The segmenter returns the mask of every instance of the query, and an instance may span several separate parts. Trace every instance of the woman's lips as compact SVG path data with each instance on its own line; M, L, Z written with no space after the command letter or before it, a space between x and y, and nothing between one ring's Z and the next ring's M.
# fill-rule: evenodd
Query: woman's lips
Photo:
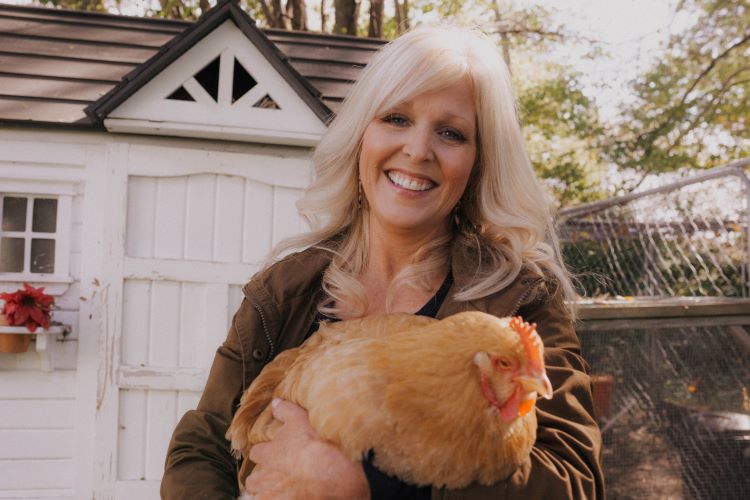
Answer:
M391 182L393 184L406 190L417 192L421 192L429 190L433 188L438 184L428 179L412 176L403 172L394 170L390 170L385 172L386 175Z

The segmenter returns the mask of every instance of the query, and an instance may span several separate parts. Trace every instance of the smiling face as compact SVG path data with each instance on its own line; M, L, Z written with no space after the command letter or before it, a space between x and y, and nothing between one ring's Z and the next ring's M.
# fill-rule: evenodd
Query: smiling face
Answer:
M460 199L467 185L477 155L476 113L473 94L469 81L463 81L440 90L422 94L380 114L367 127L363 136L359 162L359 171L364 193L370 208L370 222L385 231L408 232L414 236L448 232L451 212Z

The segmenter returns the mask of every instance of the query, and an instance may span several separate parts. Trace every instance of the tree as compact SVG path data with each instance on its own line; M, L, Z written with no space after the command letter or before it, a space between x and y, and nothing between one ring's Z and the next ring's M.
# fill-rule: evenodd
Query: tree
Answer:
M409 5L408 0L404 0L400 3L399 0L394 0L394 9L395 13L394 17L395 23L395 30L398 35L408 30L410 26L409 19Z
M571 205L600 199L605 195L598 176L601 162L601 153L596 143L603 132L595 103L585 94L576 74L567 68L552 65L547 68L548 76L530 84L516 83L521 121L531 161L537 173L555 196L561 206Z
M383 33L384 0L370 0L370 6L369 25L368 36L371 37L378 38L382 37Z
M360 0L334 0L335 10L335 22L333 32L340 34L356 35L359 15L360 4Z
M98 12L107 12L107 8L104 4L104 0L39 0L42 5L51 5L65 9Z
M291 29L306 31L307 29L307 8L305 0L288 0L287 7L291 4L291 9L292 13L291 18Z
M321 32L324 32L323 33L327 31L327 23L328 17L326 8L326 4L325 0L320 0L320 8L321 28Z
M605 152L614 163L642 172L643 178L650 173L669 171L684 167L709 167L750 154L750 57L750 3L746 0L683 0L678 4L676 14L695 18L694 23L682 32L674 34L668 41L656 63L632 84L635 101L622 110L622 119L615 129L616 140L606 145Z

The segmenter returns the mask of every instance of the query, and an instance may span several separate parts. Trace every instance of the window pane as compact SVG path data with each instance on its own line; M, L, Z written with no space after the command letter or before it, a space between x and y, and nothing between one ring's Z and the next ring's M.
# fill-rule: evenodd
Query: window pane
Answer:
M32 231L37 232L54 233L56 230L57 208L57 199L35 199L34 202Z
M24 231L25 229L27 208L27 198L11 197L7 196L3 198L3 211L2 230L7 231Z
M0 239L0 272L23 272L24 254L24 238L12 238L4 237Z
M31 258L30 271L33 273L54 273L55 251L55 239L39 239L33 238L31 245Z

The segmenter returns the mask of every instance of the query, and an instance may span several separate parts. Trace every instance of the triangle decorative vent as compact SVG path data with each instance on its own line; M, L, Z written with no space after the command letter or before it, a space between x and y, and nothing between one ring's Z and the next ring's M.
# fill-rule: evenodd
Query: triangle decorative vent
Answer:
M267 94L256 102L253 106L255 108L273 109L277 109L277 110L281 109L277 103Z
M195 101L191 95L187 91L183 86L181 86L166 98L172 100L186 101L190 101L194 102Z
M228 74L222 66L229 57L219 55L186 82L165 98L169 100L196 102L205 101L204 97L210 97L214 103L220 103L220 88L225 85L222 79L231 77L231 100L230 104L234 104L251 91L258 87L258 82L242 64L233 56L232 72ZM280 110L279 104L267 93L258 99L256 90L256 102L251 107L258 108ZM198 85L202 91L198 90Z
M232 103L237 101L249 91L257 85L257 83L249 73L239 62L235 57L234 64L232 95Z
M299 146L316 145L326 128L325 123L307 101L291 78L300 77L285 73L285 61L277 61L278 54L262 52L255 44L231 19L227 19L158 72L147 82L109 113L104 123L108 130L116 132L179 136L205 139L238 140L266 144L279 144Z
M193 76L194 78L213 99L218 102L219 77L220 61L220 57L219 56Z

